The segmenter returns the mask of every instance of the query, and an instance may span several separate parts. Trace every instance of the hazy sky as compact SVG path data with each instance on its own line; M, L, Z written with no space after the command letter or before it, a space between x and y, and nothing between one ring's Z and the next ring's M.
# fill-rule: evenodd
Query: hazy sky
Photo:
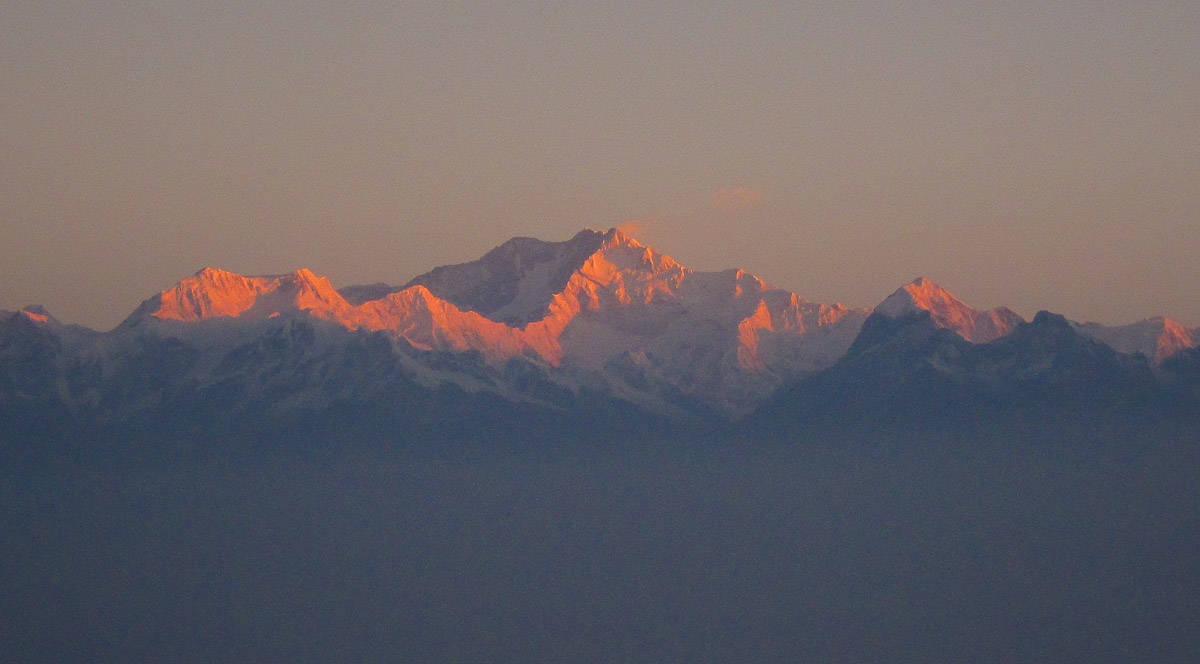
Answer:
M0 309L40 302L65 321L108 328L145 298L206 265L257 275L307 266L339 285L380 281L399 284L436 265L470 260L515 234L562 241L579 229L640 221L642 240L699 270L743 267L813 300L872 306L918 274L935 279L977 308L1008 304L1026 317L1043 308L1112 325L1163 313L1200 326L1200 3L1143 1L839 2L793 9L771 4L459 3L0 0Z

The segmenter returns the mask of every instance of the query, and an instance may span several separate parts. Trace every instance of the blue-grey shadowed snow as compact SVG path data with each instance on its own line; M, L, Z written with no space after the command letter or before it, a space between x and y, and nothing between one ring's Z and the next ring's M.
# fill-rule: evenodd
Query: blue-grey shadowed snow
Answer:
M0 551L5 661L497 661L1001 661L1185 662L1200 656L1200 454L1193 444L1161 445L1138 451L1033 448L1014 441L1010 447L882 447L754 446L724 451L645 453L616 449L549 454L508 452L461 457L364 452L318 461L276 458L175 467L66 471L52 478L3 474Z

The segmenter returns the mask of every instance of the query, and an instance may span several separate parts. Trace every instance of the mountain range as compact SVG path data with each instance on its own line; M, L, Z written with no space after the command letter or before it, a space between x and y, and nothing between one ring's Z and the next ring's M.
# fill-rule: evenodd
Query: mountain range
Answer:
M696 271L616 230L584 230L564 242L512 238L473 262L436 268L402 285L372 284L337 288L305 268L276 276L246 276L208 267L147 299L108 333L60 323L39 306L0 312L0 413L4 438L13 441L48 439L126 441L248 435L263 439L362 436L401 440L450 435L481 440L530 438L536 431L602 437L675 426L729 426L792 435L851 425L879 432L915 426L991 427L993 422L1072 423L1119 420L1130 430L1166 423L1181 435L1197 435L1195 413L1200 400L1200 332L1164 316L1116 327L1074 322L1045 311L1028 321L1009 309L975 310L929 279L917 278L868 310L810 301L741 270Z

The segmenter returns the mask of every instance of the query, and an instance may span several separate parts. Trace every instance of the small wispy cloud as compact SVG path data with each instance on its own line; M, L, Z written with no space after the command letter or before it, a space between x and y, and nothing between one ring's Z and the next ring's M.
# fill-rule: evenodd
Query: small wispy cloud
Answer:
M748 186L737 186L720 188L712 194L710 201L712 207L724 211L742 211L754 208L761 204L763 193L760 188Z
M638 220L629 220L617 226L616 230L627 236L635 238L639 237L643 232L645 228L645 222Z

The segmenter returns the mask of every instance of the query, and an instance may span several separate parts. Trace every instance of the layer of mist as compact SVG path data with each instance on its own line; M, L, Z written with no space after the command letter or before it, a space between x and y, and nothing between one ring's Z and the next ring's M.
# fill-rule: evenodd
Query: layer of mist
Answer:
M0 584L5 588L0 635L7 661L464 661L974 661L1186 662L1200 657L1200 452L1194 444L1084 445L859 443L686 445L652 451L641 445L446 454L372 450L316 455L277 453L165 463L69 467L41 473L0 474Z

